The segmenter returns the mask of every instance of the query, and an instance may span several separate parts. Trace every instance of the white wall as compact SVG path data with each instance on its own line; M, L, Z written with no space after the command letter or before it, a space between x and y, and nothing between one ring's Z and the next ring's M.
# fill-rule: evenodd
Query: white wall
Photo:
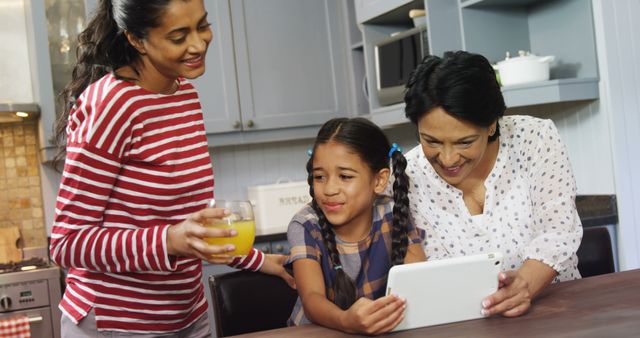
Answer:
M610 140L612 148L615 187L618 203L619 224L618 231L619 256L621 270L640 268L640 194L640 159L638 147L640 142L640 23L637 19L640 15L640 0L593 0L594 18L601 82L603 83L600 103L609 118Z
M0 101L12 103L30 103L34 102L33 91L31 84L31 66L29 62L29 52L27 35L27 23L24 15L25 11L23 0L3 0L0 3L0 42L0 57L2 61L0 63Z
M247 199L247 186L277 183L278 179L295 181L306 180L306 162L308 158L307 151L312 145L313 139L283 142L210 148L214 169L215 188L214 190L216 198L225 199Z
M307 150L312 147L315 135L309 135L310 139L271 143L222 147L215 147L210 149L214 168L215 190L215 197L223 199L243 199L247 197L247 187L253 185L270 184L274 183L280 179L298 181L307 179L306 164L308 159ZM390 141L398 143L403 149L407 150L418 144L413 127L407 124L386 131Z
M607 115L600 107L600 101L591 101L569 102L528 107L521 107L507 110L507 114L524 114L553 120L558 129L562 139L567 147L577 184L578 194L582 195L605 194L616 194L613 171L613 162ZM603 89L601 85L601 95Z

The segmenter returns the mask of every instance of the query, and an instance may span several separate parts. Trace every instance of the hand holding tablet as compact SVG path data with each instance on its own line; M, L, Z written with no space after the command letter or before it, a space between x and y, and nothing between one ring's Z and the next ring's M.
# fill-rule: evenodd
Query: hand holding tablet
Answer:
M492 253L402 265L393 266L389 273L387 287L387 294L394 294L407 300L404 319L393 331L410 329L478 318L482 318L482 300L498 290L498 275L501 271L502 261L502 253Z

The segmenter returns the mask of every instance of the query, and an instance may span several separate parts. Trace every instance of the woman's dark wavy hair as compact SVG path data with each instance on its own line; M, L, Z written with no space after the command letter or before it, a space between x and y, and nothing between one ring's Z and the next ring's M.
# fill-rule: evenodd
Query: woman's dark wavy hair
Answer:
M108 73L129 64L137 72L136 66L140 59L139 53L128 41L124 33L126 31L139 39L147 38L148 29L159 26L159 20L172 0L100 0L99 4L85 30L79 34L76 52L76 63L72 71L71 80L59 95L59 99L62 104L62 110L58 117L54 132L55 141L58 147L58 152L54 161L59 162L64 154L66 128L70 111L80 95L89 85Z
M426 56L412 74L407 84L404 99L406 105L405 110L405 115L412 123L417 124L422 117L436 107L440 107L450 114L481 127L488 127L496 121L496 132L488 138L491 143L500 135L498 119L503 116L506 108L500 87L497 81L495 72L488 60L481 55L469 53L464 51L445 52L443 57L433 56Z
M312 199L312 207L318 216L324 243L329 253L333 267L341 265L340 259L332 226L320 208L315 198L313 183L313 155L318 146L333 141L346 146L357 154L365 162L372 172L376 173L385 168L389 168L390 160L394 176L393 193L394 204L393 212L392 246L391 265L397 265L402 264L407 253L409 217L408 178L405 173L406 159L400 151L393 152L390 159L388 154L391 147L387 138L380 128L368 120L361 118L337 118L328 121L322 126L315 141L312 155L307 162L308 182ZM348 309L356 300L357 295L355 282L341 269L336 270L336 279L333 285L334 303L344 310Z

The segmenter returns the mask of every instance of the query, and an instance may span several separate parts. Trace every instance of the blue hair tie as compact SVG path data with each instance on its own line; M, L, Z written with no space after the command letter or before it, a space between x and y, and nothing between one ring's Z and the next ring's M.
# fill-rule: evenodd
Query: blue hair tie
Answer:
M310 158L313 154L313 151L310 147L307 151L307 154Z
M343 269L343 266L341 265L335 265L334 268L336 271L340 269Z
M397 145L397 143L393 143L391 147L391 148L388 153L388 157L391 157L394 152L397 151L401 153L402 153L402 148Z

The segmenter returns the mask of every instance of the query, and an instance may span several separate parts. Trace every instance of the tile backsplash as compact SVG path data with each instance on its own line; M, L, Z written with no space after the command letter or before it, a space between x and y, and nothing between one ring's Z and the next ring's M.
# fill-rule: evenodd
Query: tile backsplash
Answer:
M21 123L8 123L0 124L0 227L19 226L24 247L47 246L47 239L44 221L43 208L39 169L40 163L38 157L37 124L33 121Z

